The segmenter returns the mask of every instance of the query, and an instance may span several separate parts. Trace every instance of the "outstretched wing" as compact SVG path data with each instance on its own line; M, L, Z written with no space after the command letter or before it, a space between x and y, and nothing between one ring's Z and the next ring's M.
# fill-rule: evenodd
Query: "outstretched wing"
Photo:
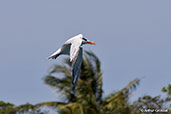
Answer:
M60 47L58 50L48 57L48 59L52 59L50 58L55 59L60 55L61 49Z
M80 70L82 62L83 50L80 46L78 53L77 51L77 56L75 57L73 62L75 62L73 64L72 77L73 90L74 92L77 82L78 78L80 74Z
M74 61L76 61L73 59L77 58L80 48L82 41L80 38L76 38L72 40L70 50L70 60L74 65Z

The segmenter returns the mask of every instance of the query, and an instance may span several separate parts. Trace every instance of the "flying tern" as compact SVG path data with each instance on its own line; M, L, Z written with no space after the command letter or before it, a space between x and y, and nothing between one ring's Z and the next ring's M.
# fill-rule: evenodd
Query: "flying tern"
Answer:
M69 55L70 57L70 62L72 62L72 82L73 86L72 90L74 91L77 83L78 78L80 74L80 69L82 62L83 50L81 46L85 44L89 44L96 45L96 43L85 38L84 38L82 34L80 34L78 35L73 37L67 40L58 50L48 57L50 59L55 59L60 55Z

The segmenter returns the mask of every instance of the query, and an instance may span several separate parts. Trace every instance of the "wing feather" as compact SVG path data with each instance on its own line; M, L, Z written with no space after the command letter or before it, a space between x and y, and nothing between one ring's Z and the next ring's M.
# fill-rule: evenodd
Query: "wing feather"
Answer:
M71 46L70 49L70 61L73 61L74 58L78 56L79 51L82 41L82 40L77 38L77 39L72 40Z
M72 76L73 80L72 78L73 90L74 92L77 82L78 78L80 74L80 70L82 62L83 49L80 47L78 52L78 56L77 56L73 65Z

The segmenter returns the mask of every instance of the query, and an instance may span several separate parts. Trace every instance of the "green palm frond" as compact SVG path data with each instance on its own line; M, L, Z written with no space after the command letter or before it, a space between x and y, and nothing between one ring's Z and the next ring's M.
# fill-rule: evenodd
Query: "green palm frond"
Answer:
M103 83L102 82L102 75L101 68L101 64L98 58L93 52L85 51L85 61L82 63L86 62L84 63L88 63L85 65L88 66L89 69L85 69L86 72L86 70L89 71L93 72L91 74L92 82L92 86L91 84L94 93L96 97L96 100L100 102L101 102L103 92L102 87Z
M136 89L137 85L138 85L140 80L138 79L134 79L136 80L131 81L128 85L119 91L114 93L110 95L106 98L106 102L108 103L112 102L112 100L116 99L114 98L120 95L125 94L126 96L130 94L128 93L132 92L130 91Z
M57 107L61 107L67 105L67 103L62 102L58 102L50 101L49 102L45 102L39 103L34 106L38 107L45 106L56 108Z
M54 88L62 95L67 99L65 100L71 101L69 100L74 99L74 96L70 95L73 93L71 93L72 87L72 73L70 68L65 65L54 65L49 72L49 75L45 76L44 79L45 84L46 84L52 87L53 88ZM54 74L62 74L64 75L60 78L59 78L55 76L52 75L56 75Z
M53 104L52 102L42 103L42 105L46 105L52 107L58 107L59 114L102 114L107 113L105 114L117 113L118 111L122 112L119 114L130 113L131 109L128 102L129 94L130 94L132 90L136 89L137 86L139 82L139 79L134 80L121 90L115 93L111 94L107 97L104 99L102 98L103 92L102 85L103 85L102 81L102 77L101 64L97 56L92 52L88 51L84 51L84 54L82 63L80 71L80 78L78 81L76 89L75 94L72 94L71 89L72 91L72 66L70 61L69 58L65 59L64 58L64 63L61 65L56 65L51 69L49 73L44 79L45 83L54 88L58 90L59 93L66 97L66 100L64 104L60 104L58 101L57 104ZM63 76L59 75L63 73Z
M16 107L15 108L17 111L18 112L22 114L29 114L27 113L32 114L37 113L37 114L41 113L40 114L44 114L40 112L40 109L34 105L27 103Z
M140 79L136 79L132 81L131 81L128 85L121 90L119 91L121 92L125 93L123 92L129 92L127 93L131 92L131 91L136 89L137 87L138 84L139 86Z
M60 114L84 114L82 105L81 105L77 103L71 103L64 106L65 107L60 107L60 112L59 110Z
M70 103L56 102L53 101L49 102L44 102L34 105L38 108L39 107L46 106L52 108L57 110L55 111L57 111L61 114L85 114L81 111L83 111L83 109L82 105L81 105L77 103Z
M72 93L71 94L72 86L72 77L68 77L67 79L67 77L59 78L52 76L47 76L44 78L44 82L50 86L56 89L57 89L58 92L61 92L59 93L65 97L67 101L70 101L70 99L74 99L75 98L71 95Z
M79 82L76 94L77 99L77 103L78 102L82 104L86 104L85 105L92 103L90 104L95 104L96 102L95 96L90 85L88 85L90 84L84 81L80 80L79 81Z
M103 90L102 89L102 73L100 67L100 62L97 56L91 52L85 51L82 64L81 67L80 75L80 79L89 83L86 85L90 85L91 89L93 92L97 101L101 101L102 97ZM58 90L61 94L65 96L68 101L71 101L71 97L72 96L72 98L75 97L75 96L71 95L72 80L72 74L71 69L72 71L71 63L69 59L69 58L65 59L64 60L64 64L60 65L54 65L49 72L49 74L44 78L44 82L48 85ZM58 75L59 74L63 74L63 77L58 77L54 75ZM87 91L87 93L91 93L91 91ZM79 85L79 80L77 85ZM77 91L77 88L76 89Z
M167 87L163 87L162 90L162 92L166 92L167 94L167 96L171 97L171 85L170 83Z
M103 103L105 104L104 110L109 110L116 111L117 109L120 110L120 106L122 106L123 109L124 107L127 108L128 97L132 90L136 89L137 85L138 85L140 80L138 79L134 79L136 80L131 81L128 85L119 91L109 95L110 96L106 97Z
M36 104L35 107L38 108L45 106L53 109L57 111L58 112L59 112L66 107L67 103L61 102L50 101L48 102L44 102ZM66 114L66 113L65 112L65 114ZM69 113L68 112L68 114L69 114Z
M50 69L49 74L57 74L61 73L64 74L65 77L71 77L72 75L71 68L66 66L65 64L61 65L55 65Z

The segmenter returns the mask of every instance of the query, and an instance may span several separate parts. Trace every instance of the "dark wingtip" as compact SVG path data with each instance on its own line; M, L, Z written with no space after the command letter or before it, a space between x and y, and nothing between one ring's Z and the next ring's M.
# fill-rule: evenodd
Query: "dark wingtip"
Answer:
M47 58L47 59L51 59L53 57L50 56L48 57Z
M73 91L75 91L75 87L77 86L73 85L72 90Z
M58 57L48 57L48 59L56 59Z
M71 93L74 95L75 93L75 87L73 86Z

